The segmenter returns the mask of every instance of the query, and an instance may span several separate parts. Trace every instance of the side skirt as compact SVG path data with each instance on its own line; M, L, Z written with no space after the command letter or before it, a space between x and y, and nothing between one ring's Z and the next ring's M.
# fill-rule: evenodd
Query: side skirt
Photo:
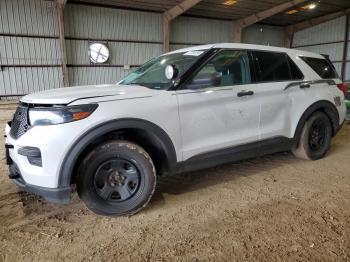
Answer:
M269 139L256 142L233 147L223 149L211 152L198 155L177 164L177 173L187 172L199 170L212 167L223 164L257 157L270 154L287 151L291 150L294 144L294 139L282 137L278 137Z

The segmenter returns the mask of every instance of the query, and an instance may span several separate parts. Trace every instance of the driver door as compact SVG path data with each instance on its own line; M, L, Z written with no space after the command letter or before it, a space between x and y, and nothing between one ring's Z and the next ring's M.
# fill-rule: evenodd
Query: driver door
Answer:
M254 95L255 84L252 84L250 65L248 55L246 51L236 50L223 50L218 53L205 65L202 68L183 90L177 90L177 95L179 106L179 111L182 134L182 149L184 161L194 156L244 144L250 143L258 140L260 135L259 125L260 119L260 102Z

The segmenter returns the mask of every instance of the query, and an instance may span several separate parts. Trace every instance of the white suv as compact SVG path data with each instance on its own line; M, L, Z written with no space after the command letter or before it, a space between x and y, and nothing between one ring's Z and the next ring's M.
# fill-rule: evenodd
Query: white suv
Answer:
M297 50L242 44L215 44L178 50L151 60L114 85L86 86L45 91L23 97L13 118L6 128L6 154L10 172L9 176L21 189L38 194L53 202L69 202L72 184L76 184L79 196L92 211L105 215L122 215L135 213L148 203L155 189L157 176L173 174L204 168L232 161L278 152L291 150L298 157L313 160L322 158L329 149L332 137L338 132L344 120L346 112L344 97L347 88L339 79L332 64L326 56Z

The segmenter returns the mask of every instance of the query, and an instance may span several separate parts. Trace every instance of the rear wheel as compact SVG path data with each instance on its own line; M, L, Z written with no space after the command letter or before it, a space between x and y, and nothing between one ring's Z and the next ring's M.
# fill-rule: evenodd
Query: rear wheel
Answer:
M135 213L147 205L153 194L156 183L156 172L152 161L147 152L137 145L126 141L113 141L101 145L91 152L83 161L80 168L77 180L77 190L80 197L89 209L98 214L103 215L130 215Z
M320 112L316 112L307 120L303 128L298 145L292 150L293 153L296 157L309 160L316 160L322 158L326 154L330 147L332 136L332 127L329 119L324 113Z

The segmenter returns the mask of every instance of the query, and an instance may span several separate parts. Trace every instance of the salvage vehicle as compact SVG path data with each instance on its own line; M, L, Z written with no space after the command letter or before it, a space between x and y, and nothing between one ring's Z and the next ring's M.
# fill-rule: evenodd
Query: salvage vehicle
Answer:
M128 215L133 214L145 207L155 192L157 177L207 168L229 162L285 151L292 151L294 155L302 159L317 160L325 156L331 145L331 141L343 124L346 112L344 97L348 88L340 80L332 64L326 56L298 50L273 47L232 43L198 46L167 53L149 61L116 84L74 87L49 90L25 96L21 99L13 119L6 127L6 152L9 176L23 190L40 195L52 202L68 202L75 184L79 196L89 209L100 215Z

